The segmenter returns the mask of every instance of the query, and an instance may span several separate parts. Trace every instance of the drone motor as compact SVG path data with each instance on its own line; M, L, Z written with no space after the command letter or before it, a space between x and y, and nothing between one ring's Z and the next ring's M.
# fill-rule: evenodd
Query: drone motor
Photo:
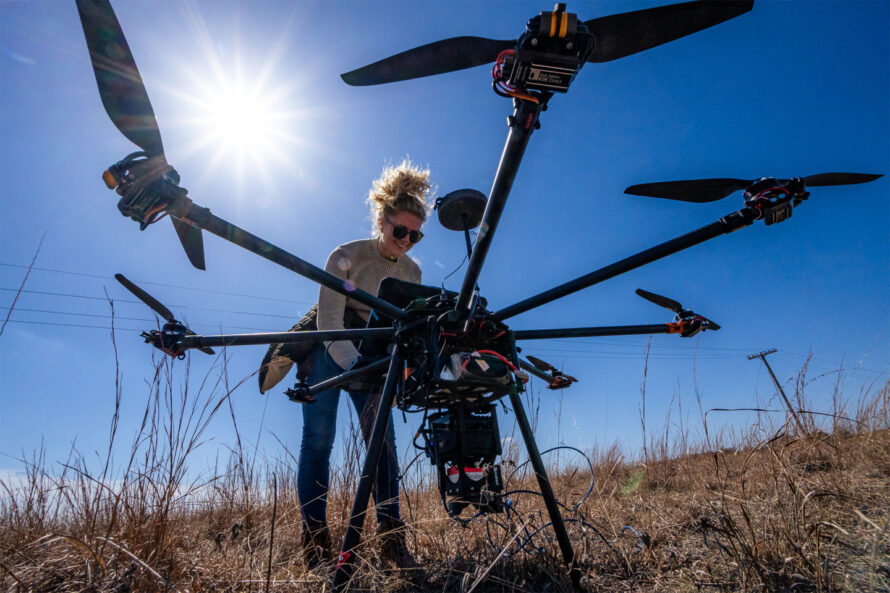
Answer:
M142 332L141 337L145 338L145 342L157 348L166 354L175 358L184 359L186 349L183 345L183 340L188 334L188 329L181 322L175 321L165 323L161 330L152 330L149 332Z
M805 190L805 181L800 177L787 180L778 180L774 178L762 178L746 188L744 194L745 204L757 211L764 220L765 224L769 225L781 222L791 217L794 208L810 195Z
M559 2L552 12L542 12L528 21L526 33L519 40L518 48L505 50L497 58L493 72L498 86L509 95L513 91L566 92L595 45L595 41L584 23L579 21L576 14L565 12L565 4Z
M187 194L187 190L179 187L180 176L176 170L168 164L162 155L152 156L140 151L131 154L108 168L102 175L104 182L109 189L115 189L118 194L122 196L117 205L122 214L139 223L141 231L164 216L169 206Z

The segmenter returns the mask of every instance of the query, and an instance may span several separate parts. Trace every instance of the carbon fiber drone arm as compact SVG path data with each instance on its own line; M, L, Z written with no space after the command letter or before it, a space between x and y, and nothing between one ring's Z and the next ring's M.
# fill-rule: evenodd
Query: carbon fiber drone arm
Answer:
M679 333L675 323L664 323L660 324L615 326L548 329L528 330L512 330L516 340L527 340L611 336L634 335L645 335L665 333Z
M306 403L311 403L314 399L315 395L324 391L344 385L349 383L355 379L376 371L383 371L390 363L391 357L387 357L355 369L347 371L311 386L304 383L300 383L286 392L293 399Z
M188 198L183 196L171 211L178 218L195 227L205 230L246 249L334 291L347 296L393 319L406 320L410 317L401 309L384 300L359 289L347 288L341 279L265 240L211 213L209 209L198 206Z
M368 338L388 338L393 336L393 328L371 328L369 329L356 329L317 331L283 332L277 333L239 334L214 335L212 336L194 335L185 336L182 340L183 346L187 349L205 347L220 347L282 343L294 343L310 341L319 343L325 341L348 340Z
M693 231L665 242L536 295L494 312L492 316L498 320L504 320L627 272L721 235L726 234L750 225L759 217L759 213L752 209L746 207L721 218L717 221Z

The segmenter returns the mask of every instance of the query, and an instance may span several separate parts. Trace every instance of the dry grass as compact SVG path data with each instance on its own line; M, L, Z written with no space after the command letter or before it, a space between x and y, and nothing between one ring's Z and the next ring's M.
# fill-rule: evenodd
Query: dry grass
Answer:
M642 459L629 459L615 446L586 453L592 464L595 488L584 500L592 476L586 462L570 450L546 456L589 589L611 591L889 591L890 582L890 382L863 390L849 411L837 383L834 409L820 431L811 414L803 414L805 433L773 425L764 417L742 435L710 435L703 411L705 438L693 443L686 427L649 436ZM331 569L307 573L300 559L300 519L294 463L258 461L241 448L239 435L228 459L210 475L189 481L189 460L211 418L225 410L232 389L223 364L196 388L174 381L169 361L159 361L141 426L125 465L117 469L110 453L116 437L117 413L113 416L106 462L97 472L74 452L61 475L51 475L40 451L26 465L28 478L22 486L5 485L0 510L0 584L3 592L264 591L292 592L330 590ZM447 517L422 459L403 480L403 514L410 527L408 542L423 569L403 575L379 568L372 522L367 523L356 587L376 591L485 591L567 591L571 588L538 495L521 491L537 489L525 466L509 482L512 513L479 519L464 528ZM348 441L350 463L336 470L328 506L334 541L343 536L358 471L358 432ZM506 474L520 459L520 449L513 445L503 455ZM802 410L806 408L804 369L794 397Z

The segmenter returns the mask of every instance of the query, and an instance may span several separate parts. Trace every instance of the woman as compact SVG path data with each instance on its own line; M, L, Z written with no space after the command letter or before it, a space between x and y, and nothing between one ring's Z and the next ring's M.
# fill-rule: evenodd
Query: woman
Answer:
M420 268L406 254L423 236L420 230L427 216L427 195L430 190L429 171L420 169L406 160L396 167L387 167L374 183L369 195L373 232L371 238L354 241L337 247L329 256L324 270L344 280L345 284L375 295L381 279L387 277L418 283L422 280ZM302 509L304 557L310 569L331 559L330 537L326 521L326 499L329 481L329 463L334 441L339 387L315 395L315 403L303 406L303 431L297 478L298 495ZM384 559L400 568L413 567L414 562L405 545L404 527L399 514L398 470L392 417L390 418L374 487L374 497ZM331 330L359 326L364 327L370 314L369 307L322 286L319 292L317 324L319 330ZM307 381L311 386L351 368L360 355L351 341L325 342L315 348L313 366ZM379 394L346 389L356 410L365 441L369 440Z

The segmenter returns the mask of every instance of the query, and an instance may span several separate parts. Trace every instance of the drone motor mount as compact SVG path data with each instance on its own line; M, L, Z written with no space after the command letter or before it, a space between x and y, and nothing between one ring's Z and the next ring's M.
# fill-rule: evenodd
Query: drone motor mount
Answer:
M506 50L499 58L500 79L511 87L521 91L528 90L565 93L595 45L595 41L584 23L578 19L576 14L565 12L565 3L557 3L552 12L542 12L528 21L525 34L518 40L517 50Z
M153 346L168 355L175 358L184 359L186 348L182 342L188 333L188 329L182 324L176 321L165 323L161 330L153 330L149 332L142 332L141 336L145 339L145 342Z
M784 180L778 180L774 178L762 178L745 189L744 194L745 204L760 214L758 218L763 218L766 225L770 225L784 221L791 217L794 207L798 206L802 201L808 198L809 194L805 189L805 182L801 177Z
M121 197L117 205L121 214L139 223L141 231L161 218L171 206L188 193L186 189L179 187L180 176L177 171L167 163L163 155L149 156L146 152L138 151L130 154L120 161L110 166L102 175L103 180L109 189L114 189Z

